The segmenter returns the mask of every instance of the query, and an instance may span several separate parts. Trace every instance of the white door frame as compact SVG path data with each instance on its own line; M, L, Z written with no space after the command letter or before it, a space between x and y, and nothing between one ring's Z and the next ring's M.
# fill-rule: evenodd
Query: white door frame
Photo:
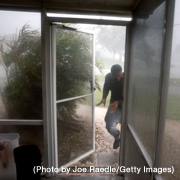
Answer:
M44 136L45 154L46 160L45 158L46 167L57 167L57 148L56 140L57 140L56 136L55 123L51 120L54 119L54 105L53 101L54 97L53 82L53 76L52 71L54 68L51 61L52 57L50 50L52 47L51 42L51 38L50 34L52 33L51 31L50 24L53 22L58 22L79 23L99 24L106 25L113 25L126 26L131 22L129 21L115 21L103 20L81 19L66 18L52 17L47 17L46 15L46 11L45 8L42 12L42 17L41 21L42 25L42 56L43 62L42 60L43 74L43 95L44 103L43 101L44 122L43 120L44 126ZM50 177L55 175L57 173L49 172L51 173L46 173L46 177ZM80 157L76 161L92 153L91 150L84 155ZM95 139L95 130L93 127L93 135L93 139ZM95 53L94 52L93 57L95 57ZM94 104L94 98L93 100L93 106ZM93 111L93 117L94 115L94 109ZM95 148L95 144L93 148L94 150ZM93 121L93 125L94 127L94 123ZM65 165L68 166L69 164Z

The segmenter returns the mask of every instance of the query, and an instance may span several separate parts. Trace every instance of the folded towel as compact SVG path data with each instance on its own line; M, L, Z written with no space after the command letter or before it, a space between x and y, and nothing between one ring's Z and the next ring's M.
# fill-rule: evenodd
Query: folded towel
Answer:
M8 168L7 167L9 163L9 159L13 156L13 149L12 145L9 140L5 139L4 139L0 141L0 160L4 168Z
M0 151L4 150L7 145L7 143L10 141L8 140L4 139L0 141Z

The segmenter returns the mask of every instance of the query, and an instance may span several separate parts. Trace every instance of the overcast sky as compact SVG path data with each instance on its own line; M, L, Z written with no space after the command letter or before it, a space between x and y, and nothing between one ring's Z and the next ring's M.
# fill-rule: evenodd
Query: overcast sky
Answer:
M12 11L0 11L0 36L8 35L11 34L15 34L17 28L17 32L19 32L19 31L22 27L24 25L27 23L34 29L39 29L39 31L41 27L40 16L41 18L40 13L21 12L20 12Z

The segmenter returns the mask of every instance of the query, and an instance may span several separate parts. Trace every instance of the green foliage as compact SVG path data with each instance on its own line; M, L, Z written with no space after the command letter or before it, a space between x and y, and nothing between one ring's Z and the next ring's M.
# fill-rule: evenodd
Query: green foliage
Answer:
M26 119L42 118L42 92L41 65L40 61L41 49L40 36L38 32L29 30L30 26L26 24L22 28L19 33L17 37L14 37L12 41L8 42L5 39L4 45L1 44L1 50L0 48L1 56L1 62L6 72L7 78L7 82L5 86L1 92L1 94L8 118Z
M7 78L7 82L4 88L2 89L1 94L7 114L7 118L18 119L42 119L42 85L41 42L39 32L30 30L30 28L27 24L23 26L18 35L15 36L12 41L9 42L4 39L2 42L0 51L1 53L1 62L6 72ZM73 31L58 29L57 27L56 38L56 47L57 51L56 55L57 87L57 100L64 99L91 93L92 87L92 39L90 35L79 33ZM57 115L62 119L68 117L68 120L74 114L79 102L85 103L84 98L78 100L65 102L66 103L58 103L57 110ZM100 61L97 65L101 70L102 66ZM98 82L96 80L96 86L98 86Z
M93 67L92 60L92 39L90 35L79 33L72 31L68 30L64 30L57 28L56 37L56 47L57 51L56 53L57 87L57 100L64 99L91 93L92 71L92 65ZM62 116L63 115L73 114L77 106L78 100L74 101L58 104L58 115ZM65 107L64 104L68 104Z
M102 99L102 94L103 96L102 92L96 90L95 93L95 105L99 103ZM110 103L110 93L109 93L106 99L105 109L106 107L107 109ZM100 105L102 106L98 106L100 107L104 107L104 105Z
M100 58L96 58L95 63L95 65L101 73L102 74L103 74L104 64L103 64L101 59ZM99 76L96 75L95 78L95 86L98 90L99 91L101 92L101 87L99 83Z

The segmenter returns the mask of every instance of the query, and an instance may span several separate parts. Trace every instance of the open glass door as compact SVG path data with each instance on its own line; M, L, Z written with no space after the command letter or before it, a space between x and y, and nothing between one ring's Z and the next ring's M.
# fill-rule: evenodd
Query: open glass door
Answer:
M53 82L54 90L53 94L54 104L54 113L55 133L56 161L57 167L66 167L71 165L90 154L94 151L94 106L94 57L94 35L89 33L82 32L70 27L55 23L51 25L52 58L53 62Z

